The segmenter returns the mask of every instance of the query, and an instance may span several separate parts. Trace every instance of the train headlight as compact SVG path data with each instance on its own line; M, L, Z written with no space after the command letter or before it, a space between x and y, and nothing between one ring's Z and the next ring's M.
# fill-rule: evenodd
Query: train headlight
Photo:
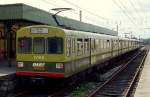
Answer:
M17 67L21 68L24 67L24 63L22 62L18 62Z
M63 69L64 68L64 64L62 63L56 63L56 68L59 69Z

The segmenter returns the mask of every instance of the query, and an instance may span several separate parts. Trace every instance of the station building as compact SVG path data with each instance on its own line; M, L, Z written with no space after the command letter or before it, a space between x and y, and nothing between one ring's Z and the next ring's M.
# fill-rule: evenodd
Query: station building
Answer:
M85 23L75 20L64 17L58 16L55 15L40 9L36 8L24 4L18 3L20 4L14 4L0 5L0 60L11 59L15 59L16 47L16 42L15 44L16 36L16 31L23 27L33 25L48 25L65 28L75 30L77 30L91 32L105 34L116 36L117 34L116 32L105 28L90 24Z

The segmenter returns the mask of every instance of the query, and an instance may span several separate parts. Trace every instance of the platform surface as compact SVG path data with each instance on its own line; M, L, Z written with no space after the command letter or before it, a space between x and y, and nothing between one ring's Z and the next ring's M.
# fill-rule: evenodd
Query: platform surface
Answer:
M13 64L10 66L7 61L0 61L0 79L2 77L6 77L4 76L15 74L16 69L14 64Z
M134 97L150 97L150 52L149 52L145 61L144 67L142 72L141 75L137 88L135 92L135 93Z

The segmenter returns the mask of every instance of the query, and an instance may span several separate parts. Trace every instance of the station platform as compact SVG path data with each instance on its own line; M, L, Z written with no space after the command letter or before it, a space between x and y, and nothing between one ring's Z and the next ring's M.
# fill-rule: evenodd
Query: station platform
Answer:
M144 67L142 71L140 79L137 87L135 93L134 97L150 97L150 52L149 52L145 61Z
M5 60L1 60L0 63L0 80L6 78L7 78L11 76L15 75L16 68L15 63L14 61L13 64L12 63L11 66L9 62Z

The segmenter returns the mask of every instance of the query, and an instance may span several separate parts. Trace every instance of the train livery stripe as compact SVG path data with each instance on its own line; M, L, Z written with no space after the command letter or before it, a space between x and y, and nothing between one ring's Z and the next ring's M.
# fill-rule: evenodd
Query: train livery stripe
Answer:
M37 76L50 77L60 78L61 76L63 78L64 77L64 73L58 73L44 72L40 72L26 71L18 71L17 70L16 75L20 75L31 76Z

